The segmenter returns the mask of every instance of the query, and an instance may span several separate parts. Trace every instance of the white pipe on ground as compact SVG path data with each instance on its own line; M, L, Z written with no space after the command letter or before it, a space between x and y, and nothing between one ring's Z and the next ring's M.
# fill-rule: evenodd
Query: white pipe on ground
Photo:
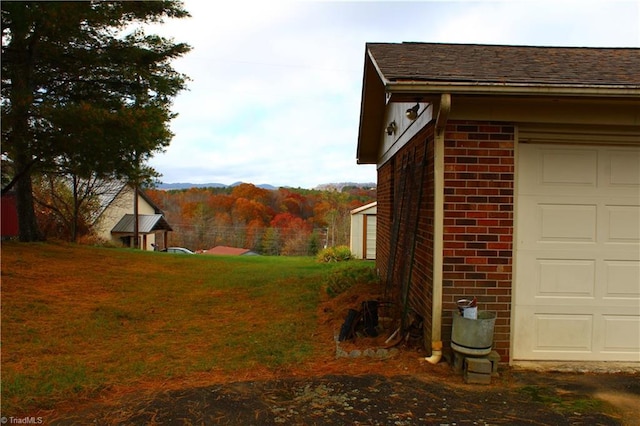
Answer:
M436 364L441 360L442 356L442 342L440 341L433 341L432 344L432 353L430 357L425 357L425 360L430 363L435 365Z

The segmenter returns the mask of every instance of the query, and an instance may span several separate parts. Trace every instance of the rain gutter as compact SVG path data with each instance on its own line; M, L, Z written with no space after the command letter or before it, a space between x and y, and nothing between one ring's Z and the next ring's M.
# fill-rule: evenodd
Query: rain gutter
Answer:
M493 95L500 94L516 96L518 95L557 96L596 97L627 97L636 98L640 96L640 85L608 85L586 84L542 84L520 83L458 82L409 81L405 80L396 81L385 80L385 90L392 95L410 95L429 94L436 95L441 93L475 95L489 94Z

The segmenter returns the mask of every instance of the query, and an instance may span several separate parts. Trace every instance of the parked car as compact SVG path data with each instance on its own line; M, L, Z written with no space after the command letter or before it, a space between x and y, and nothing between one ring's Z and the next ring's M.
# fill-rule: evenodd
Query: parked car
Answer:
M170 253L189 254L195 254L194 252L186 248L180 247L168 247L166 250L166 252Z

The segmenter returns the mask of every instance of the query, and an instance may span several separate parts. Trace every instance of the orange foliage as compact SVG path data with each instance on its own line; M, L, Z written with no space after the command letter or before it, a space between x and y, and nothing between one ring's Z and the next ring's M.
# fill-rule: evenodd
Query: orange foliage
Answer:
M251 199L261 203L265 204L269 202L271 196L271 192L266 189L260 188L252 184L243 183L234 187L232 191L232 196L238 198L242 198Z
M169 245L184 245L194 250L221 245L240 246L261 252L267 228L271 227L278 230L278 247L288 247L282 254L292 253L304 247L309 247L311 235L314 230L323 239L328 227L332 235L331 242L340 245L348 245L348 233L343 230L350 222L350 210L375 200L375 192L358 188L350 188L345 192L310 190L283 188L276 190L267 190L251 184L241 184L231 188L195 188L165 191L150 190L146 193L164 212L174 231L169 236ZM335 230L339 225L342 230Z

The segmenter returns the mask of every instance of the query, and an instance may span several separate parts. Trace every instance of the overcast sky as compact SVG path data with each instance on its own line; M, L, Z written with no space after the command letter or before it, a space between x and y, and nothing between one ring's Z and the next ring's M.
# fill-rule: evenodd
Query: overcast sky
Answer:
M375 165L356 165L356 151L365 48L365 42L434 42L607 47L640 47L640 0L516 1L325 2L321 1L232 1L223 3L203 0L185 0L185 6L192 18L167 22L151 31L191 45L194 50L174 63L174 68L190 76L189 89L175 99L173 111L180 115L170 124L175 136L166 152L152 159L151 164L162 176L162 182L220 183L229 184L239 181L257 184L311 188L323 183L342 182L376 182Z

